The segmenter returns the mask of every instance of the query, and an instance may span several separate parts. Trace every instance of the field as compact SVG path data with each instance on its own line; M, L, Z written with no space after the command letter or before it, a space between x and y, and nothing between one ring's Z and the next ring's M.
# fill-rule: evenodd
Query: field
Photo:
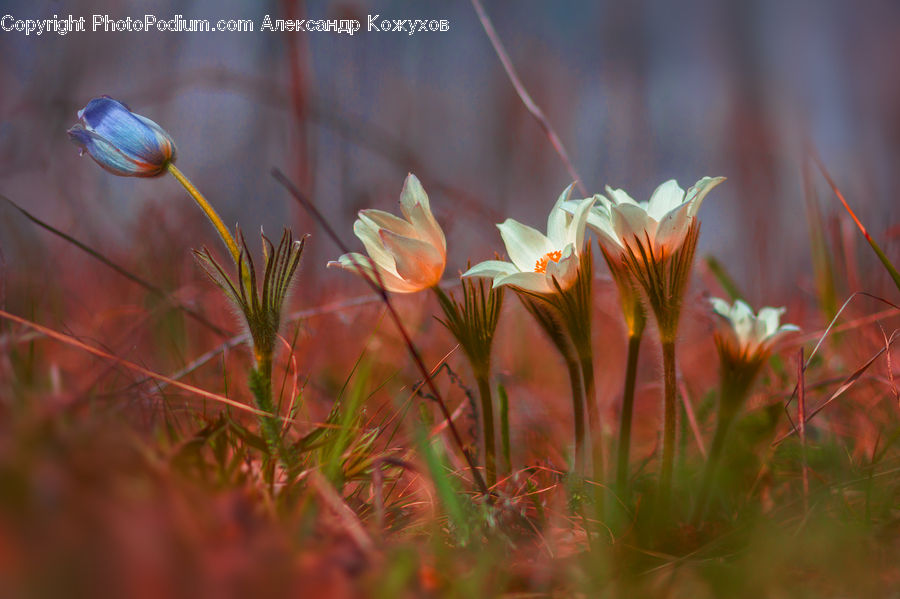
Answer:
M84 3L85 31L25 33L26 21L66 19L52 3L11 2L0 36L0 597L896 597L900 590L900 397L893 351L900 314L897 172L900 75L895 64L900 11L891 3L798 2L783 10L761 3L573 3L565 8L530 2L382 3L285 0L255 6L160 3L131 11L161 19L246 19L254 31L91 30L93 13L124 19L112 2ZM294 31L259 30L266 18L291 21Z

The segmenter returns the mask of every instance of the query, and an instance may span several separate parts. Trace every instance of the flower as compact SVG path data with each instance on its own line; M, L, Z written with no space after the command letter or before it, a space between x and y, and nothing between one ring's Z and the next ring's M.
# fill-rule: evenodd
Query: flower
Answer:
M103 96L92 99L78 114L80 122L67 131L71 140L80 147L82 154L86 151L97 164L113 174L121 176L152 177L163 174L168 164L175 161L176 151L174 141L161 127L151 120L130 111L126 105L110 97Z
M644 250L652 250L652 255L658 257L670 254L681 246L704 198L712 188L724 181L724 177L704 177L685 192L675 180L669 180L658 186L647 202L637 202L623 190L606 187L607 198L598 194L594 196L596 202L588 217L588 225L598 233L605 244L613 249L624 250L629 247L636 251L635 240L643 246L649 238L651 245ZM574 214L580 204L577 199L567 203L563 209Z
M767 353L776 339L786 333L800 330L797 326L790 324L778 324L786 308L763 307L756 315L743 300L737 300L730 306L727 301L717 298L711 298L713 312L725 319L722 329L717 335L723 348L732 354L749 360Z
M410 293L438 285L446 266L446 241L443 231L432 214L428 197L419 180L412 174L408 174L400 197L401 211L405 220L383 211L373 209L361 210L354 224L354 232L365 247L368 257L358 253L351 253L340 256L337 261L329 261L327 266L341 268L364 276L375 282L380 282L387 291L402 293Z
M579 267L579 256L582 250L586 223L594 198L587 198L577 202L571 215L563 209L572 192L572 184L563 191L548 218L547 235L511 219L497 225L511 262L492 260L479 263L463 273L463 277L491 277L495 288L502 285L511 285L528 291L540 293L555 293L558 285L561 290L568 290L577 278Z

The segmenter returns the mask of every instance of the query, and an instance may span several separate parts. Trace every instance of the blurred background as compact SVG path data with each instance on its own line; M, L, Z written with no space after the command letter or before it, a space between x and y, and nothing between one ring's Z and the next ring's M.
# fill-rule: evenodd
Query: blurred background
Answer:
M200 217L170 178L148 181L114 178L79 156L64 134L89 98L108 93L161 124L177 140L180 166L216 205L226 220L254 233L262 226L274 236L284 224L314 235L304 269L317 285L362 286L320 266L338 253L272 180L268 171L276 165L302 184L349 243L356 210L363 207L393 209L406 171L416 172L432 195L438 216L449 232L451 270L490 256L501 244L493 224L508 216L538 226L570 177L541 130L516 95L469 3L314 1L84 2L4 1L2 10L18 19L107 14L114 18L152 14L160 18L253 19L255 33L144 33L0 34L0 191L66 231L101 242L107 248L153 237L138 221L147 210L160 210L169 219L200 223ZM895 257L892 235L880 224L894 221L900 141L900 4L887 0L861 3L813 0L726 2L714 0L557 3L507 0L486 2L486 8L524 83L559 134L587 188L593 193L609 183L645 200L658 183L673 177L686 187L704 175L728 176L704 206L701 251L715 253L755 302L782 303L797 284L812 292L802 168L806 140L819 151L845 194ZM264 15L274 18L357 18L364 26L356 35L260 32ZM0 242L8 262L18 265L30 252L32 231L6 209L0 207ZM388 18L447 19L449 32L409 34L365 31L368 14ZM819 187L825 217L840 210L832 195ZM184 248L212 239L212 231L200 226L201 239L184 237Z

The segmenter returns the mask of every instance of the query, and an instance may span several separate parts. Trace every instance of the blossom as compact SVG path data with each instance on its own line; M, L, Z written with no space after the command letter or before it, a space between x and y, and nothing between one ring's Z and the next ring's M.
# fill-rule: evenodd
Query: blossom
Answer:
M92 99L77 115L81 122L67 131L71 140L81 148L81 153L87 152L94 161L107 171L120 176L153 177L164 173L168 164L175 161L176 151L174 141L161 127L151 120L130 111L126 105L110 97L103 96Z
M727 301L717 298L711 298L712 310L724 319L722 329L718 336L725 343L724 347L734 354L749 359L767 353L774 341L783 334L800 330L797 326L790 324L780 324L780 319L786 308L763 307L756 315L743 300L737 300L730 306Z
M563 191L549 215L546 235L533 228L511 219L497 225L511 262L492 260L479 263L463 273L463 277L489 277L493 279L493 287L509 285L536 293L555 293L558 287L564 291L573 285L578 275L580 254L584 243L584 234L589 211L594 203L594 198L587 198L577 202L572 214L563 209L573 190L571 185Z
M413 174L408 174L400 198L401 211L405 220L384 211L372 209L361 210L354 224L354 232L364 245L368 257L358 253L343 254L335 261L328 262L327 266L340 268L365 276L374 282L380 282L388 292L409 293L438 285L446 266L446 241L444 233L432 214L428 197L420 182Z
M643 246L649 239L651 246L643 248L658 257L673 253L681 246L703 200L712 188L724 181L724 177L704 177L685 192L675 180L669 180L658 186L647 202L637 202L623 190L606 187L606 195L594 195L596 202L588 217L588 225L600 235L602 241L609 247L620 250L630 247L637 252L636 241ZM566 203L565 209L574 214L580 204L577 200Z

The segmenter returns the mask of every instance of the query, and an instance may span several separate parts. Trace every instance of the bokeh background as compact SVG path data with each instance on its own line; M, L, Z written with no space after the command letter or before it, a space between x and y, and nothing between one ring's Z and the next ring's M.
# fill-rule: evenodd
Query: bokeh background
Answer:
M150 205L189 221L198 219L172 180L138 181L111 177L79 157L64 135L79 109L94 95L109 93L162 124L177 140L181 167L212 200L230 223L275 232L288 223L298 231L315 231L267 174L277 165L301 183L339 230L348 232L356 210L367 206L392 208L406 172L416 171L434 197L436 210L450 232L450 267L455 270L492 254L500 241L492 224L507 216L538 225L569 178L542 131L517 98L469 3L459 2L58 2L4 1L2 12L21 18L41 18L56 14L134 16L253 19L255 33L146 33L0 34L0 190L65 230L103 240L105 246L135 242L136 220ZM900 134L900 6L888 0L863 3L815 0L724 2L714 0L558 3L510 0L487 2L487 9L527 88L559 133L589 191L600 191L608 183L645 199L662 180L676 177L685 187L705 174L730 178L703 209L702 251L714 252L756 301L779 302L798 284L811 288L802 169L806 141L817 149L864 220L874 226L894 220ZM364 26L356 35L260 32L264 15L276 18L358 18ZM391 18L449 19L449 32L415 34L365 32L367 14ZM27 255L30 232L4 209L0 232L6 257ZM305 268L319 285L347 279L319 267L337 252L328 240L316 237ZM833 196L823 196L826 216L838 208Z

